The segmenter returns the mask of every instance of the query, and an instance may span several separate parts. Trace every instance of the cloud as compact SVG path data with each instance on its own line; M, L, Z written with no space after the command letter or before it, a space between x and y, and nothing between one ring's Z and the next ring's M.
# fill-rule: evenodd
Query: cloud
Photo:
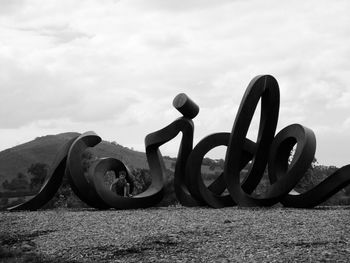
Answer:
M45 36L53 38L56 43L61 44L67 43L81 38L89 38L93 37L85 33L77 31L71 28L67 25L63 26L61 25L57 25L51 26L53 25L49 26L45 26L40 28L23 28L20 30L29 31L33 31L42 36Z
M160 10L168 12L182 12L197 11L203 9L210 9L221 6L227 4L232 3L232 0L219 0L215 1L207 0L199 0L183 1L161 0L150 0L144 1L133 1L133 4L138 7L143 9L147 9Z
M0 79L1 101L0 108L1 130L11 130L21 138L26 138L24 126L33 132L43 133L62 131L61 127L82 132L84 128L98 131L104 136L125 145L141 145L145 134L163 127L180 115L171 106L173 96L184 91L202 108L196 120L196 142L211 132L230 131L242 96L249 82L257 74L272 74L278 79L281 91L281 108L278 129L297 122L314 129L318 136L318 145L327 145L332 135L332 127L340 127L337 138L347 138L346 122L350 96L348 75L350 62L347 58L350 51L350 19L347 13L350 7L349 1L338 1L336 6L328 0L285 2L274 0L263 1L169 1L165 0L137 1L69 1L64 3L53 1L1 1L0 29L2 34L0 45ZM337 156L319 153L324 164L344 164L344 160ZM257 132L258 122L258 116L250 128L253 135ZM16 142L15 135L0 142L0 147L10 141ZM172 145L170 154L175 156L177 148ZM338 154L346 155L346 148Z
M0 128L18 128L22 126L27 125L38 120L52 120L63 117L78 122L99 122L113 119L123 115L131 105L138 102L138 97L134 96L132 92L119 91L112 88L108 88L98 91L98 81L88 77L75 76L66 72L51 72L42 68L36 69L28 69L20 66L12 60L5 60L4 58L0 60L0 66L3 70L0 76L0 80L3 86L1 97L3 101L0 105Z
M23 4L24 2L24 0L4 0L0 2L0 17L1 15L6 16L10 15L13 13L19 10Z

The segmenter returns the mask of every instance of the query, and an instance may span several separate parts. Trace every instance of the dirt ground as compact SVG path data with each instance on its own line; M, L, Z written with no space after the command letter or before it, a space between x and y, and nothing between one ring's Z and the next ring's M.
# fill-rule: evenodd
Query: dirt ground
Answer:
M234 207L221 209L199 208L186 208L178 206L174 207L119 211L114 210L100 211L91 209L79 210L56 209L33 212L0 212L0 237L1 243L0 262L299 262L348 262L350 258L350 207L322 207L314 209L263 208L240 208Z

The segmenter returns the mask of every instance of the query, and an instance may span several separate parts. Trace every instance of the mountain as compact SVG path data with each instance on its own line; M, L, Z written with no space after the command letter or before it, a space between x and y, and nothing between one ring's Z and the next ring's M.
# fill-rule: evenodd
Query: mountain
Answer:
M31 175L27 173L28 168L33 164L38 163L43 163L50 166L54 159L57 152L62 145L80 134L73 132L68 132L55 135L49 135L40 137L28 142L0 152L0 192L6 192L3 187L3 183L6 179L9 182L18 177L18 173L22 173L28 182L31 178ZM96 146L90 149L93 155L99 157L110 157L118 159L124 162L127 166L135 168L148 169L148 165L145 153L133 150L113 142L103 141ZM213 160L205 157L202 163L201 171L203 178L206 183L210 182L222 172L223 168L224 160ZM305 180L300 182L300 187L305 190L305 185L315 185L320 181L326 178L329 174L333 173L336 167L316 166L306 174L308 174ZM348 187L326 202L330 204L344 204L342 200L344 193L350 194L350 188ZM164 156L165 165L168 170L173 171L175 166L176 158ZM262 193L268 189L269 182L267 176L262 180L260 189L256 192ZM350 197L346 196L346 204L350 203ZM247 172L246 168L243 172Z
M53 161L56 153L61 146L72 138L80 134L73 132L68 132L55 135L49 135L40 137L28 142L0 152L0 191L3 191L2 183L6 180L10 181L17 176L18 173L27 174L27 171L30 166L35 163L44 163L50 165ZM148 165L145 153L132 150L114 142L103 141L91 149L91 152L98 157L111 157L116 158L122 161L127 165L135 168L148 169ZM168 169L173 170L173 165L171 164L175 162L175 159L168 158L164 158L165 164Z
M16 176L20 172L26 174L27 170L31 164L39 162L49 164L53 161L55 155L60 146L70 139L79 134L71 132L72 133L64 133L57 135L49 135L41 137L37 137L36 139L31 141L0 152L0 189L2 189L2 182L6 180L10 180Z

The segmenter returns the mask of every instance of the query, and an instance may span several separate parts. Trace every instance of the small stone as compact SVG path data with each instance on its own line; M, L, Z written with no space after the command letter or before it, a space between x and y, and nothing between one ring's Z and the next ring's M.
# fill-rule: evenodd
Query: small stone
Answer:
M224 225L225 224L231 223L231 221L227 219L224 221Z
M22 250L26 252L32 250L33 250L34 247L26 243L22 245L21 248Z

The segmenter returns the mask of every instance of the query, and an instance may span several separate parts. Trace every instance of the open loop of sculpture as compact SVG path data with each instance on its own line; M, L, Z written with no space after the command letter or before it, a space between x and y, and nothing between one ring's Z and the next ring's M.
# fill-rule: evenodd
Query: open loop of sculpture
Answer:
M313 207L321 203L350 183L350 165L346 165L310 190L303 193L298 193L292 190L308 169L314 157L316 146L316 140L313 131L299 124L293 124L283 129L275 136L279 110L279 89L277 81L270 75L256 76L248 86L241 102L231 133L215 133L204 138L193 149L193 140L194 126L192 119L199 113L199 107L189 98L184 94L177 95L173 102L174 107L183 115L164 128L145 136L146 155L153 181L146 191L131 197L123 197L110 190L104 182L104 175L111 170L117 173L124 170L129 177L130 171L121 161L111 158L104 158L96 160L90 167L86 177L82 165L82 154L87 148L96 146L101 140L94 132L87 132L68 142L58 153L47 178L38 194L28 201L8 209L11 210L34 210L41 207L52 198L57 191L64 175L68 176L70 184L75 194L83 201L90 206L98 209L106 209L110 208L123 209L145 208L156 205L163 198L164 176L164 165L159 147L174 138L182 131L182 137L176 163L174 175L174 181L176 197L183 206L201 206L208 205L215 208L235 205L244 206L270 206L279 202L288 207ZM204 184L201 174L201 165L204 157L209 151L218 146L227 146L224 171L215 181L208 186ZM261 100L261 114L257 141L253 142L246 138L249 127L259 100ZM269 189L263 197L256 198L252 193L261 180L267 166L270 183ZM241 171L251 161L249 172L241 183L240 177ZM290 152L296 146L293 161L289 163Z

